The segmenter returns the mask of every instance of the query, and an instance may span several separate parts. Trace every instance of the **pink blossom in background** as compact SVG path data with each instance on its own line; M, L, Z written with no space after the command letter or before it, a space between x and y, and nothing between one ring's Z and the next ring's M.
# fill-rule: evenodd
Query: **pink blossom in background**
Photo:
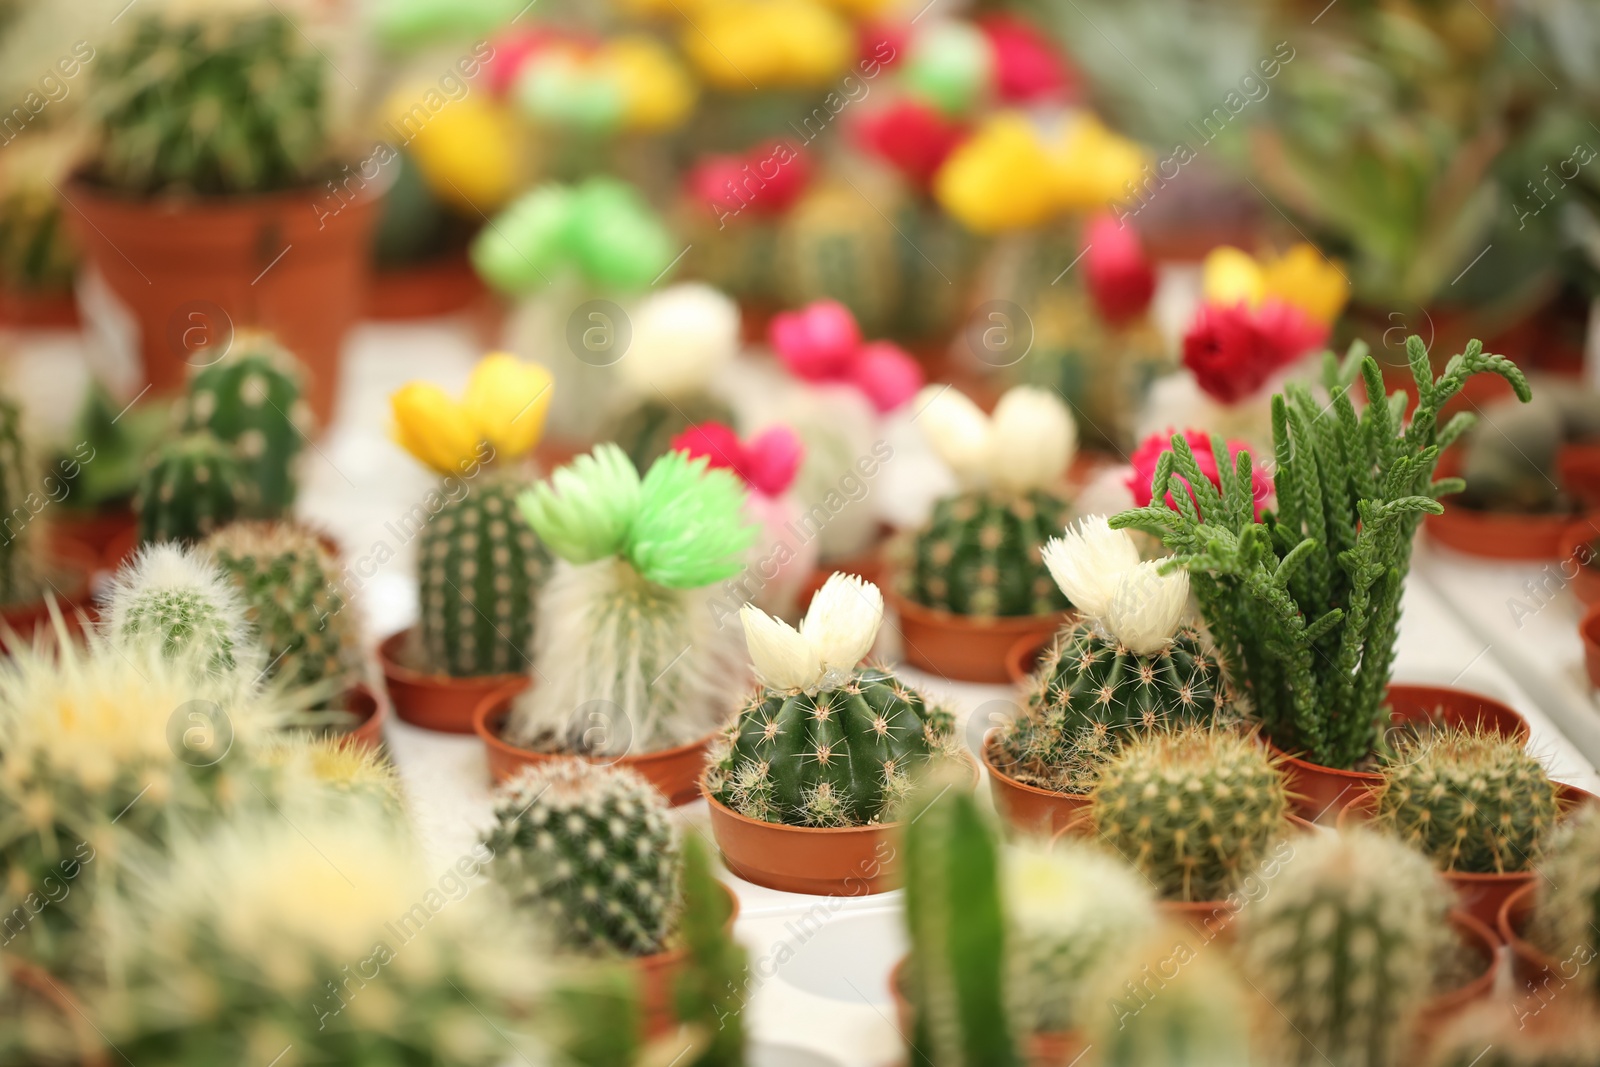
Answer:
M728 469L740 477L748 487L765 497L782 496L793 482L803 455L803 444L791 429L781 426L772 427L743 443L731 428L719 422L707 422L689 428L676 436L671 443L672 450L685 452L692 458L708 457L708 467Z
M881 414L892 411L909 401L925 385L925 377L922 367L900 347L888 341L877 341L861 346L850 372L850 380L859 387Z
M926 193L939 169L953 150L967 137L970 131L965 123L949 117L930 105L906 97L858 120L853 129L856 141L865 149L891 165L920 190Z
M1120 224L1111 215L1100 215L1090 222L1085 233L1085 261L1087 288L1101 316L1109 323L1120 324L1143 315L1148 307L1156 287L1155 270L1145 253L1137 232L1133 227Z
M837 380L845 375L862 343L859 329L851 312L837 301L821 300L795 311L782 312L774 317L769 328L769 338L779 357L796 376L809 381Z
M1161 454L1172 450L1171 439L1175 431L1152 433L1143 441L1131 457L1133 472L1126 481L1138 507L1148 506L1153 498L1153 482ZM1197 429L1183 430L1183 438L1193 452L1200 471L1220 490L1221 479L1216 458L1213 454L1209 434ZM1254 517L1259 521L1265 504L1275 488L1268 473L1252 456L1252 493L1254 504ZM1249 446L1242 441L1230 440L1226 442L1231 470L1240 452L1248 451ZM1175 473L1174 480L1188 489L1191 501L1199 506L1189 482ZM1170 491L1165 498L1167 507L1178 510Z
M1001 100L1012 103L1024 103L1051 97L1074 98L1077 94L1073 76L1053 42L1028 21L1010 14L992 14L979 19L978 25L989 41L994 56L995 90Z

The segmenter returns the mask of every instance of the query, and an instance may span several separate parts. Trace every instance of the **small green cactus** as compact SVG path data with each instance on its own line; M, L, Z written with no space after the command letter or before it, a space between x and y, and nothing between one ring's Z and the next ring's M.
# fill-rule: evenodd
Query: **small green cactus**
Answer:
M1557 816L1556 789L1539 760L1524 749L1522 740L1464 728L1433 732L1401 743L1382 768L1383 780L1375 794L1376 822L1434 860L1442 870L1495 875L1527 870Z
M142 543L169 541L191 543L201 539L235 519L247 509L253 491L234 449L208 432L184 434L163 444L150 460L139 483L134 504L138 517L139 538Z
M335 734L316 735L302 730L289 730L269 737L255 756L258 764L272 772L277 785L275 804L290 815L306 810L314 817L324 817L337 812L350 812L360 817L379 816L403 824L406 806L398 771L388 757L368 746L349 743L347 739Z
M37 599L42 587L38 529L32 520L37 510L28 506L29 497L37 498L22 430L22 413L17 404L0 397L0 604L21 604Z
M1538 868L1539 900L1529 939L1559 959L1569 958L1581 951L1591 959L1600 941L1600 865L1600 806L1584 805L1561 822L1547 840ZM1590 990L1600 990L1600 980L1594 967L1582 970L1579 980Z
M1241 912L1236 947L1242 973L1276 1009L1277 1064L1346 1067L1393 1067L1401 1062L1422 1005L1434 989L1444 955L1454 940L1446 918L1453 899L1429 862L1403 844L1366 830L1348 833L1307 835L1295 840L1295 854L1272 881L1269 892Z
M733 410L724 400L705 394L680 397L673 401L647 400L629 409L608 423L601 435L621 447L640 472L646 471L654 460L670 450L673 439L689 428L709 421L731 426L736 419Z
M1244 876L1257 869L1287 828L1288 797L1284 778L1265 747L1252 738L1222 729L1191 728L1172 733L1155 732L1128 742L1103 766L1091 796L1093 817L1099 836L1149 879L1163 896L1181 901L1208 901L1226 898Z
M313 426L309 405L302 397L303 372L294 357L268 334L240 331L224 355L190 373L184 410L184 429L191 431L206 430L232 446L255 492L246 513L251 518L278 518L288 513L295 496L294 460L301 451Z
M81 514L132 503L146 466L168 430L171 413L162 401L148 400L130 405L116 400L99 379L90 381L74 424L70 440L77 442L70 451L57 454L57 468L71 487L63 506Z
M200 552L174 544L147 544L116 574L102 619L103 632L116 644L153 642L165 656L200 665L207 673L225 673L255 662L254 634L246 616L246 607L229 578Z
M1600 1049L1600 1011L1580 997L1555 997L1508 1004L1495 1000L1480 1001L1449 1021L1432 1045L1426 1067L1591 1067L1596 1061L1596 1049Z
M266 659L266 673L293 686L318 686L335 690L327 694L331 698L359 677L361 662L358 625L337 582L340 575L336 560L312 533L288 523L240 522L221 529L202 544L232 581L244 599Z
M664 797L635 772L621 766L603 766L576 759L558 759L530 767L503 786L496 796L495 824L482 839L495 858L489 870L517 903L539 914L571 947L600 954L647 955L660 951L673 928L678 902L679 846Z
M900 297L901 263L896 247L903 241L891 222L847 184L827 184L809 191L791 210L780 225L777 249L777 282L781 304L799 307L820 299L834 299L846 305L868 335L877 336L891 328ZM942 292L941 302L950 302Z

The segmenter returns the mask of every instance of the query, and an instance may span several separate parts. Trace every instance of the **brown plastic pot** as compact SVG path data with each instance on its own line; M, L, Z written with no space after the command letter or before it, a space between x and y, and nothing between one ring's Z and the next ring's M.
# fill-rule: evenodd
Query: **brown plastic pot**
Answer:
M63 509L52 517L52 527L57 537L76 542L92 552L103 569L114 570L119 566L123 556L120 550L124 543L136 537L137 520L128 501L102 511L80 512Z
M522 675L513 673L460 677L418 670L404 664L400 658L415 629L408 629L390 636L378 646L378 657L396 715L401 720L424 729L457 734L474 734L474 715L479 705L490 695L514 683L525 680Z
M1582 642L1585 671L1592 689L1600 689L1600 602L1587 609L1579 625L1579 634Z
M472 267L464 252L458 252L396 270L375 270L370 279L364 312L366 318L383 321L408 321L446 316L468 310L489 298L489 291Z
M48 545L47 558L56 573L52 574L49 595L30 602L0 609L0 650L10 651L16 642L25 646L53 627L49 599L54 599L69 634L81 634L85 615L92 621L95 615L90 582L100 562L92 551L70 539L56 538Z
M1227 901L1186 901L1158 900L1157 907L1162 914L1179 925L1188 927L1203 939L1204 945L1218 940L1225 944L1232 944L1235 934L1233 923L1238 909Z
M1082 1058L1089 1048L1079 1031L1030 1034L1026 1036L1026 1062L1029 1067L1074 1067ZM889 978L889 987L894 1001L898 1028L902 1035L912 1035L915 1025L914 1010L905 987L905 968L910 957L902 957L892 969Z
M680 945L653 954L633 959L632 964L639 981L644 1031L647 1040L673 1032L679 1023L674 1008L675 985L683 970L688 950ZM739 899L724 883L718 882L717 886L725 901L724 932L730 936L739 913Z
M1010 776L996 766L994 748L1001 728L995 726L985 734L982 747L982 762L987 773L994 805L1006 824L1024 832L1054 835L1065 830L1084 832L1088 829L1089 795L1049 790L1023 783Z
M146 377L158 393L179 393L193 361L204 362L200 347L227 342L236 328L268 328L308 368L306 398L320 426L330 421L337 392L341 341L363 311L376 198L364 197L340 205L324 188L313 188L258 196L140 199L120 196L79 176L67 185L65 214L82 254L132 316Z
M378 751L383 747L383 724L387 714L387 702L364 683L358 683L345 691L342 701L344 709L358 716L358 723L344 736L352 743Z
M1463 943L1476 951L1483 962L1482 970L1471 980L1456 988L1436 994L1423 1003L1415 1026L1415 1039L1425 1047L1449 1021L1476 1002L1486 999L1492 994L1498 970L1500 941L1490 927L1463 911L1453 909L1448 916L1450 924Z
M60 330L77 330L80 325L80 318L74 294L71 290L31 292L0 287L0 326L19 329Z
M1595 543L1600 540L1600 521L1585 519L1570 525L1564 533L1561 559L1563 568L1570 565L1573 573L1569 585L1577 599L1586 606L1600 603L1600 561L1595 550Z
M473 713L473 729L484 742L492 782L497 785L515 776L527 767L559 760L589 758L572 754L535 752L508 742L501 736L511 701L531 686L528 677L517 676L483 698ZM665 795L672 806L687 804L700 794L699 780L705 765L706 753L718 733L714 731L693 742L659 751L590 760L629 768L638 773Z
M1585 955L1580 959L1577 953L1565 960L1558 960L1530 942L1524 936L1537 908L1538 884L1535 880L1519 888L1506 897L1497 916L1497 924L1500 935L1509 948L1514 985L1538 994L1547 987L1554 986L1557 991L1576 978L1580 969L1594 960L1593 948L1578 950Z
M64 1029L70 1031L78 1048L77 1063L82 1067L106 1067L111 1061L103 1041L76 997L67 986L53 978L48 972L34 964L13 956L0 956L0 967L12 983L48 1006L48 1010L61 1018Z
M1538 561L1562 558L1566 545L1566 533L1575 522L1600 518L1600 512L1595 511L1591 492L1585 489L1593 480L1580 472L1578 482L1568 487L1581 497L1592 497L1582 504L1578 513L1529 514L1485 511L1447 500L1442 514L1426 516L1424 525L1431 538L1459 552L1489 559ZM1459 454L1453 450L1440 459L1436 474L1438 478L1458 475L1460 470ZM1561 470L1581 472L1583 465L1567 457L1565 447Z
M803 609L834 573L841 573L855 575L876 585L881 585L883 565L880 553L881 545L875 545L872 549L859 555L822 564L813 569L798 593L796 603Z
M1031 616L982 618L962 616L921 605L891 589L884 590L899 619L904 659L917 668L952 680L995 684L1008 682L1007 654L1011 647L1027 636L1049 638L1070 615L1065 612Z
M1054 634L1041 637L1035 634L1030 634L1015 642L1007 651L1005 661L1008 676L1015 685L1022 686L1029 684L1042 656L1054 638Z

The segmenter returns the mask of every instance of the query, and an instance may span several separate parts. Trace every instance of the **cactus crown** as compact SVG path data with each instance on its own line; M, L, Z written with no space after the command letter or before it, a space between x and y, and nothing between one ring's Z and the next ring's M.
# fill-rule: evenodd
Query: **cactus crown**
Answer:
M261 193L307 184L327 161L325 60L283 13L265 9L201 14L192 4L184 14L137 14L125 36L97 61L95 110L102 129L98 176L112 187L138 195L165 193L220 195Z
M230 522L245 511L254 499L254 487L247 477L233 447L207 432L194 432L166 441L149 460L139 483L134 502L141 542L179 541L187 543L197 541Z
M260 751L259 762L280 774L279 804L291 811L310 806L321 816L335 810L354 811L360 814L399 818L405 811L404 793L397 770L388 758L366 745L353 744L339 735L317 736L298 729L270 737Z
M1019 495L984 489L964 492L938 501L929 519L913 538L905 591L918 603L951 613L984 617L1046 614L1065 610L1070 605L1043 565L1042 548L1050 536L1061 529L1070 506L1054 492L1036 489Z
M1549 837L1538 866L1539 902L1530 938L1558 958L1568 958L1582 948L1591 956L1600 940L1600 852L1600 807L1587 804L1562 821ZM1589 968L1582 981L1591 989L1600 988L1600 981Z
M496 824L483 838L495 858L489 870L518 903L535 911L571 946L588 951L639 956L660 951L671 933L678 901L679 843L668 817L665 798L634 771L618 766L606 767L575 759L562 759L531 767L501 788L495 807Z
M1478 873L1506 873L1527 870L1557 815L1556 790L1539 760L1524 750L1522 740L1457 726L1403 741L1384 763L1383 780L1375 796L1378 823L1433 859L1444 870Z
M232 671L242 663L254 664L254 637L243 602L232 584L213 562L196 551L172 544L144 545L133 559L117 573L107 599L107 608L102 624L104 634L118 643L154 641L166 657L187 659L211 673Z
M1252 739L1225 729L1187 729L1174 733L1153 733L1130 741L1102 768L1092 795L1092 811L1099 836L1150 879L1165 897L1188 901L1219 900L1231 893L1242 878L1257 868L1287 828L1288 797L1283 777L1265 748Z
M1305 836L1295 839L1294 856L1277 875L1269 892L1241 913L1237 947L1242 971L1280 1013L1279 1054L1273 1062L1300 1065L1322 1064L1332 1054L1340 1066L1381 1067L1398 1062L1420 1008L1433 989L1443 955L1454 939L1445 919L1452 899L1429 862L1403 844L1368 831Z
M1504 377L1523 400L1530 396L1525 378L1506 357L1487 354L1475 339L1434 378L1425 344L1414 335L1406 343L1419 403L1407 422L1405 392L1385 396L1380 366L1357 341L1342 364L1329 352L1323 382L1332 400L1324 406L1304 385L1291 384L1273 400L1277 511L1257 519L1249 454L1241 452L1233 469L1219 463L1220 490L1203 472L1183 434L1173 434L1172 451L1161 454L1152 483L1152 504L1113 517L1112 526L1138 528L1159 537L1175 555L1169 566L1186 566L1209 627L1240 689L1246 692L1273 743L1333 768L1350 768L1377 749L1411 543L1423 515L1443 511L1437 497L1461 490L1460 479L1432 480L1439 454L1469 427L1473 416L1462 412L1440 427L1440 412L1472 376L1484 371ZM1367 405L1359 415L1350 393L1358 373L1365 385ZM1231 455L1221 437L1211 438L1215 457ZM1175 478L1188 485L1164 503Z

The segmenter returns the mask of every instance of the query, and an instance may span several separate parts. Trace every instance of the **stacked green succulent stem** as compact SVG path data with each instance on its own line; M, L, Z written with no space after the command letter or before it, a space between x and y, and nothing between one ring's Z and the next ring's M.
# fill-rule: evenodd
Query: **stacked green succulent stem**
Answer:
M234 448L240 464L255 490L246 512L250 517L277 518L287 514L294 500L296 489L293 465L312 431L310 409L302 397L302 371L294 357L268 335L240 332L220 358L193 371L188 381L184 425L188 431L206 430Z
M253 488L233 447L207 432L194 432L166 441L149 460L136 493L134 505L138 518L139 539L142 543L173 541L192 544L240 517L254 501Z
M906 592L921 605L955 614L982 617L1039 615L1062 611L1070 606L1043 563L1041 553L1044 543L1062 530L1068 510L1067 501L1050 492L1038 489L1019 494L990 489L969 491L938 501L928 522L916 533Z

